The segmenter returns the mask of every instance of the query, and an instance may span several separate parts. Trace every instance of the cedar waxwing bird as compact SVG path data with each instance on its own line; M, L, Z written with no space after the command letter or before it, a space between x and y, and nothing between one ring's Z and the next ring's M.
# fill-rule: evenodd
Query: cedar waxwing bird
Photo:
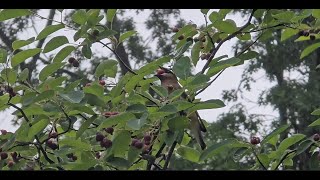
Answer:
M161 86L167 89L169 94L173 92L174 90L183 88L180 85L176 76L173 72L166 68L159 66L160 67L156 72L156 76L160 79L161 83ZM202 133L200 132L206 132L206 129L197 111L196 111L192 113L187 117L191 120L189 126L191 132L200 146L203 151L206 147L206 145L203 139ZM187 94L184 92L181 97L190 101L188 98Z

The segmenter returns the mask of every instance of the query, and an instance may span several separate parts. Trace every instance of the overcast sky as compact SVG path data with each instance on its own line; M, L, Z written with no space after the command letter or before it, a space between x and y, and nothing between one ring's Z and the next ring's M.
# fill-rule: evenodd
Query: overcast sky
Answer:
M234 67L229 68L225 71L222 74L212 85L199 95L197 97L203 100L216 99L221 99L221 94L223 90L229 90L233 88L237 88L239 84L244 67L245 69L245 64L240 66ZM259 79L252 88L252 92L245 93L245 97L253 101L257 101L257 97L261 91L267 89L272 85L269 81L264 78L264 72L260 70L255 76L256 79ZM199 26L205 23L202 13L197 9L184 9L180 11L182 16L187 22L191 21ZM224 112L228 112L233 103L229 103L226 107L218 109L202 110L199 112L202 118L209 122L212 122L216 120L218 115ZM242 100L237 102L243 102L247 107L249 113L263 114L267 114L277 116L277 112L270 107L259 107L255 104L246 102ZM14 131L18 128L11 125L11 120L13 116L11 114L12 110L6 111L0 113L0 129L6 129L10 131ZM137 16L135 13L128 14L133 17L136 23L138 33L144 34L144 36L151 33L146 32L143 21L145 20L143 19L149 15L148 11L145 11ZM233 40L228 41L221 47L216 56L220 56L226 54L232 57L232 47L236 41L236 39L231 39ZM246 19L243 19L241 16L229 15L226 17L229 19L233 19L237 24L239 26L243 25ZM28 31L21 34L22 39L26 39L36 35L32 28L29 28ZM44 28L45 20L38 19L35 21L38 32ZM61 31L56 34L69 36L69 40L73 41L72 39L74 32L70 31ZM206 62L200 60L196 67L196 71L199 72L202 68ZM95 46L94 53L104 52L106 50L104 48L102 51L101 46ZM48 12L42 10L41 14L46 17ZM54 18L60 18L58 16Z

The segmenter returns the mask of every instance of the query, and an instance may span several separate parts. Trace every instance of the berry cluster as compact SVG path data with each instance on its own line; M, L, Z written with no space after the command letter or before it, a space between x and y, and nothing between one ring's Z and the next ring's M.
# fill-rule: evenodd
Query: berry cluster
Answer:
M260 143L261 142L259 137L251 137L250 142L251 144L256 145Z
M72 153L70 153L66 155L70 162L71 161L76 161L77 160L77 156L76 156Z
M112 146L112 142L111 140L107 138L108 134L109 134L112 135L114 131L113 127L107 127L109 128L104 128L104 130L107 134L107 135L102 134L104 133L98 132L96 134L96 141L99 142L100 142L100 146L105 148L107 149L111 147ZM98 160L100 158L100 154L99 153L99 158L98 158L97 154L96 156Z
M70 57L68 60L69 63L73 65L73 67L79 67L79 61L74 58L75 57Z
M135 139L137 138L132 139L131 144L131 146L136 148L139 149L143 149L143 152L141 153L146 154L149 152L148 148L149 150L149 145L151 145L151 142L152 138L149 134L145 134L143 138L143 140Z
M56 139L57 137L58 139L58 133L53 131L54 132L49 133L48 137L51 138L46 141L46 145L53 150L54 150L58 149L58 145Z

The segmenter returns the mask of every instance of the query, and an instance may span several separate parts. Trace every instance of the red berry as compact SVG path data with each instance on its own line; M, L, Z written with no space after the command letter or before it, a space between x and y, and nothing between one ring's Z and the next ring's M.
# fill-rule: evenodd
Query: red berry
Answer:
M105 129L106 132L112 135L114 131L115 130L111 127L109 127Z
M7 164L9 168L13 167L14 163L13 161L8 161L8 164Z
M179 30L179 28L175 27L173 28L172 29L173 32L178 32Z
M104 139L104 135L102 133L98 132L97 134L96 132L96 141L98 142L103 140Z
M79 67L79 61L75 60L74 60L72 64L74 68L75 67Z
M68 60L69 63L72 64L73 64L74 60L75 61L77 60L73 57L70 57Z
M315 141L319 141L320 139L320 135L318 134L314 134L313 139Z
M182 35L178 37L179 40L183 40L184 39L184 35Z
M84 86L89 87L91 86L91 83L88 83Z
M3 129L1 130L0 130L2 135L6 135L7 133L7 131Z
M251 141L250 139L251 144L255 145L260 143L260 138L258 137L251 137Z
M5 152L1 152L0 157L1 155L1 160L3 160L8 158L8 154Z
M144 136L144 140L147 141L151 141L151 136L147 134L145 135Z
M111 112L111 115L118 115L120 113L118 112Z
M141 142L139 141L135 143L135 147L138 149L142 149L144 144Z
M50 138L57 138L58 137L58 133L56 132L51 132L49 135Z
M106 84L104 80L100 80L99 83L100 85L104 86Z

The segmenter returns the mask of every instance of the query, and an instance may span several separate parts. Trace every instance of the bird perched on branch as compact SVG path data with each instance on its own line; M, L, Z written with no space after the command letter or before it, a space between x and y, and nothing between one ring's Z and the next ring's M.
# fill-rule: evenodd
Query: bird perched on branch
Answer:
M194 137L199 144L202 150L206 149L206 145L203 139L202 132L206 132L207 131L205 126L197 111L191 113L188 117L190 120L189 128ZM178 89L182 88L178 82L178 80L176 76L173 72L166 68L159 66L160 68L156 70L156 74L155 76L159 78L161 82L161 86L167 89L169 94ZM184 99L190 100L185 92L180 96Z

